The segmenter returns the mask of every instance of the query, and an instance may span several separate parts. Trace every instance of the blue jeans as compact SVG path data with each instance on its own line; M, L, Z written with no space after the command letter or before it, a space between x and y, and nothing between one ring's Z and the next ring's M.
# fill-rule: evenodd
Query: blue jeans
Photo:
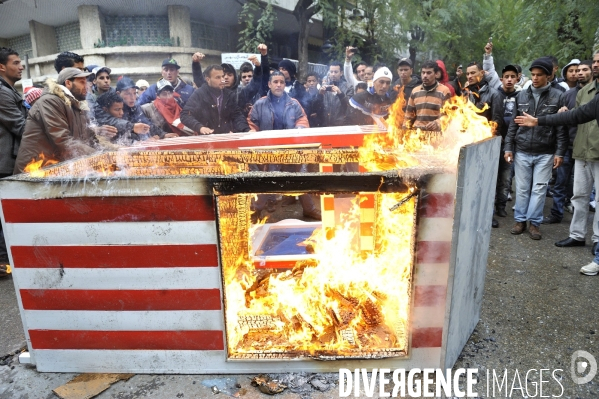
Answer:
M514 217L517 222L523 222L530 221L532 225L539 227L543 219L543 210L548 183L551 178L554 156L551 154L531 154L519 152L514 154L514 164L516 183L516 199Z
M572 153L572 150L568 149L564 156L562 165L557 170L557 175L554 187L553 188L553 205L550 213L561 220L563 217L565 201L572 197L572 187L570 183L570 179L574 163L571 157Z

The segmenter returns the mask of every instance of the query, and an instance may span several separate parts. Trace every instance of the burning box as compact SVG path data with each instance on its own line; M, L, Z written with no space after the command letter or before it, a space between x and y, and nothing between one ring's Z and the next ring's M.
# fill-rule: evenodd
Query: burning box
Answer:
M14 281L31 359L39 371L64 372L209 373L246 373L292 371L336 371L340 368L451 368L478 321L484 285L499 143L497 138L462 147L456 175L435 159L396 170L376 172L284 173L248 173L250 164L290 164L319 165L321 170L360 161L357 149L218 150L146 151L102 154L65 163L44 170L40 177L21 175L0 181L2 221L14 274ZM323 221L309 223L293 221L259 224L252 223L252 200L262 194L319 196Z

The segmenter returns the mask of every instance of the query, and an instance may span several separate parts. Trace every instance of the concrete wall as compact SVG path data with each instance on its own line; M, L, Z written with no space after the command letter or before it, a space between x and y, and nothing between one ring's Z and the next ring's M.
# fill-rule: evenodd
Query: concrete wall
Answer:
M92 5L82 5L78 7L78 14L80 26L81 38L81 44L83 49L94 48L94 44L101 40L104 40L102 25L103 18L98 6Z
M175 45L183 47L190 47L192 44L191 25L190 16L190 9L185 6L170 5L167 7L168 11L169 27L170 36L174 41Z
M0 47L8 47L8 39L0 38Z
M58 53L58 47L55 28L32 20L33 21L29 21L30 32L32 44L33 57L38 57Z

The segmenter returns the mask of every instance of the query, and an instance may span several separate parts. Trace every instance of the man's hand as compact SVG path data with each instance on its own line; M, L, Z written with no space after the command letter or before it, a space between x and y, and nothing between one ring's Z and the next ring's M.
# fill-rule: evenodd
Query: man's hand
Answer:
M440 130L440 126L437 120L429 122L424 126L425 130L434 131L438 131Z
M559 156L554 156L553 165L553 169L555 169L562 165L563 161L563 157Z
M257 48L260 53L262 56L266 56L268 51L268 47L264 44L260 43Z
M351 60L353 57L355 53L355 49L351 46L347 46L346 49L346 58L347 60Z
M180 136L176 133L166 133L164 137L165 138L175 138Z
M205 57L205 55L204 54L200 52L196 52L192 57L192 62L194 63L198 63L204 59Z
M142 123L136 123L133 128L133 132L137 134L144 134L149 132L150 128L150 126L146 124Z
M256 67L258 67L262 64L256 55L252 55L248 57L248 60Z
M559 113L565 112L569 110L568 107L564 106L563 106L558 110L558 114Z
M332 87L332 92L336 94L337 95L342 93L339 87L334 85Z
M504 158L507 163L511 164L513 161L513 156L512 152L505 152L504 154Z
M327 86L323 84L324 85L321 85L318 93L319 95L323 95L325 94L327 90L326 89Z
M103 136L108 138L112 138L116 136L118 132L117 128L112 126L106 125L102 125L104 126L98 126L95 131L97 135Z
M214 132L214 130L206 127L202 127L199 132L200 134L205 135L210 134Z
M490 42L488 42L485 47L485 53L488 55L492 54L493 44Z
M520 126L524 126L533 127L538 125L538 119L524 112L522 116L517 116L514 121Z

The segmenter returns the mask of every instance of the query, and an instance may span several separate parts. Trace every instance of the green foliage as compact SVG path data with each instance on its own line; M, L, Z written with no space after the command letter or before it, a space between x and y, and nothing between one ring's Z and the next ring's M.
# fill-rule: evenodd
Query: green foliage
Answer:
M276 15L273 9L271 1L269 0L266 6L262 10L262 6L258 0L248 0L243 6L238 16L239 24L244 27L239 33L238 52L256 53L256 49L259 44L268 42L274 29L274 23L276 19ZM260 13L260 17L256 20L255 14Z

